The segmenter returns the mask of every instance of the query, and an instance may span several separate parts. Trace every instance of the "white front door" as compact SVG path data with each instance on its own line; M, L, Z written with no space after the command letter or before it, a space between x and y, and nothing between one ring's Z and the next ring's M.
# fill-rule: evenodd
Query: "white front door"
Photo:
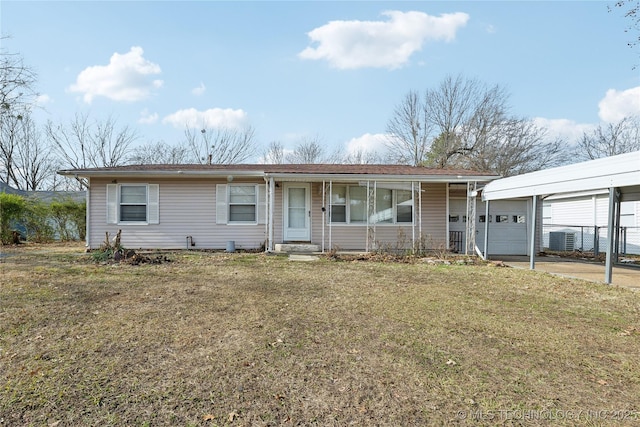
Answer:
M310 188L309 184L292 184L284 184L284 216L283 220L284 226L284 241L304 241L306 242L311 240L310 225Z

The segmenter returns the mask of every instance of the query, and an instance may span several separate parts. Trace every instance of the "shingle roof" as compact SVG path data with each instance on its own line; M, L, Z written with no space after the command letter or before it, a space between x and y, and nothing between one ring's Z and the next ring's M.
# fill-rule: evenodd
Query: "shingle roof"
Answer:
M458 169L427 168L403 165L363 164L352 165L348 164L244 164L222 165L216 164L212 165L204 164L172 164L168 165L129 165L116 167L64 170L57 172L64 175L95 176L122 175L130 173L140 176L147 174L151 175L159 173L205 173L220 174L236 172L253 173L257 175L270 174L297 174L320 175L384 175L397 176L484 177L491 179L498 177L495 173Z

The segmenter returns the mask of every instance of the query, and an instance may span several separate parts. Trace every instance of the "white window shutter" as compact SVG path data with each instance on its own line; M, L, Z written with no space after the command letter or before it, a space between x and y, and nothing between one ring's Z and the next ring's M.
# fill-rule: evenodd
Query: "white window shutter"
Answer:
M148 224L159 224L159 184L148 184Z
M107 184L106 193L106 222L109 224L116 224L118 216L117 213L117 206L118 208L117 197L118 189L117 184Z
M216 184L216 224L226 224L228 215L227 194L227 184Z
M267 220L267 214L266 209L267 205L266 200L266 185L258 185L258 192L257 196L258 200L257 207L257 214L258 224L266 224Z

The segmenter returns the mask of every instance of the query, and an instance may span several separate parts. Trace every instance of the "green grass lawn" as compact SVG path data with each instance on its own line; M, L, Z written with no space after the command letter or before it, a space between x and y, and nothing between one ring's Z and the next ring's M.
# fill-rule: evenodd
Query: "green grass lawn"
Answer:
M640 294L624 289L521 270L480 265L430 265L417 261L409 263L319 259L315 262L290 262L286 257L257 254L178 252L165 255L172 261L156 265L97 264L77 246L26 247L8 249L0 260L0 426L120 426L423 425L640 425Z

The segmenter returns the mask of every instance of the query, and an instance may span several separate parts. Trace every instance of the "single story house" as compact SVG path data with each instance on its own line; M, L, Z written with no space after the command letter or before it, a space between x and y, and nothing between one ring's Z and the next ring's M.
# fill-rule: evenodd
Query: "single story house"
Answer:
M87 184L87 246L91 249L99 248L108 232L112 237L120 229L123 247L134 248L176 249L229 249L231 242L233 248L275 250L285 244L307 243L322 251L334 249L367 251L378 249L447 249L451 247L449 228L449 209L450 191L466 197L474 193L468 190L497 178L495 174L465 170L433 169L400 165L299 164L276 165L260 164L206 165L131 165L116 167L62 170L58 174L85 180Z

